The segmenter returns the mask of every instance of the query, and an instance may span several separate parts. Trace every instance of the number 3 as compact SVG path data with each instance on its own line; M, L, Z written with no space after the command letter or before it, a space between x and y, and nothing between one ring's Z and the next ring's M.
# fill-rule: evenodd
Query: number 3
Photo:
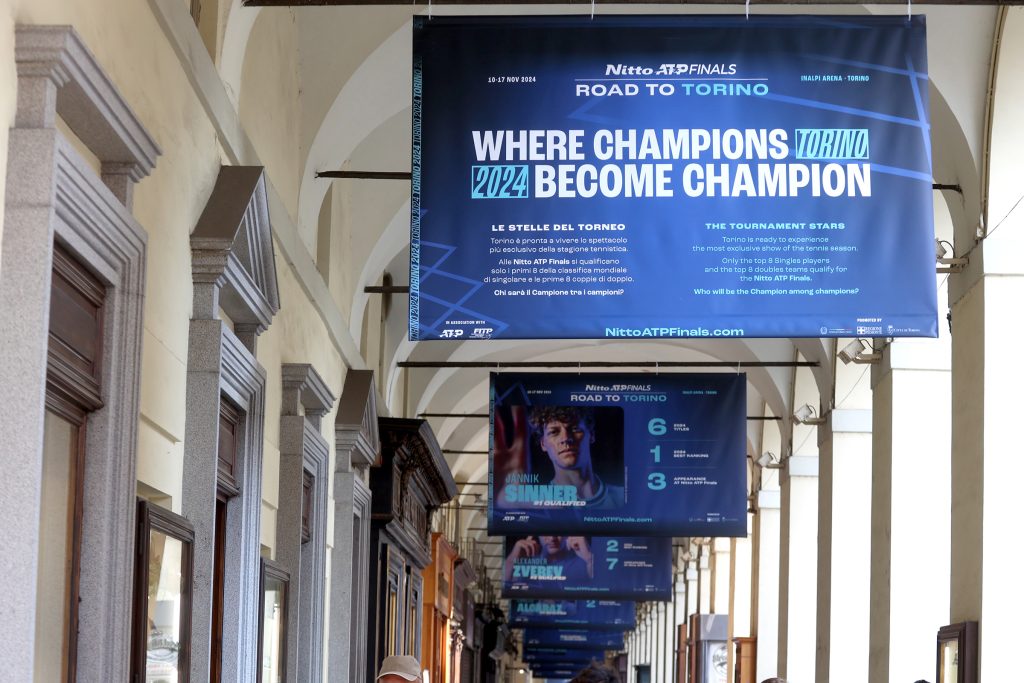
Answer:
M652 490L661 490L666 488L666 479L664 474L660 473L651 473L648 477L648 488Z

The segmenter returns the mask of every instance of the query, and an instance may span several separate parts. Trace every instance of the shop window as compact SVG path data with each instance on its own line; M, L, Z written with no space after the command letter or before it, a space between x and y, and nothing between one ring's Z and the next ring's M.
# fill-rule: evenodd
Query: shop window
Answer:
M282 567L264 558L261 563L261 573L260 592L261 596L259 645L260 679L261 683L280 683L284 681L287 637L287 608L289 581L289 575Z
M421 628L421 617L419 608L422 601L422 578L411 565L407 565L405 570L406 598L407 613L404 628L404 652L419 659L421 654L420 642Z
M104 284L82 266L59 244L55 244L53 256L53 272L51 287L47 380L48 402L59 412L63 410L70 416L80 421L84 418L84 414L101 406L100 391L101 352L103 341L103 306L105 291Z
M220 403L220 414L217 455L218 469L214 524L214 535L213 554L214 568L212 592L213 600L211 619L211 656L210 677L211 683L220 682L222 673L225 612L225 585L227 545L227 519L230 500L239 494L236 476L241 418L241 411L222 395Z
M222 397L220 405L220 414L217 456L218 466L218 488L224 490L227 497L237 495L238 490L236 469L238 457L237 443L239 432L240 411L229 401Z
M387 620L385 626L386 655L398 654L399 638L400 594L400 576L395 568L390 566L390 561L387 576Z
M84 464L84 426L47 409L44 419L44 439L38 569L40 589L37 594L35 637L37 643L49 643L49 648L36 647L35 670L44 680L73 681L75 676L78 592L81 551L80 547L81 525L81 489Z
M47 371L46 411L44 417L44 438L38 572L40 589L37 596L36 642L58 644L59 657L53 657L53 649L36 648L36 668L47 680L74 681L76 676L79 593L82 551L81 542L84 511L85 436L88 414L102 406L100 394L100 352L103 342L103 307L106 292L103 284L60 245L55 243L51 284Z
M194 534L191 524L184 518L147 501L140 501L138 505L137 555L134 595L132 645L132 681L161 681L183 683L189 681L191 612L192 606L192 553Z

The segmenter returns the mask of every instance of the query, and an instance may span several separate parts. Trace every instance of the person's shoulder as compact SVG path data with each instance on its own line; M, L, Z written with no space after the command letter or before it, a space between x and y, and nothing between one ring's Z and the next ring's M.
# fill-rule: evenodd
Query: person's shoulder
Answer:
M593 498L587 501L587 507L605 509L620 507L625 504L625 496L624 487L620 486L613 486L602 483L599 493Z
M607 491L606 495L610 505L619 506L623 505L625 502L625 490L623 486L607 486Z

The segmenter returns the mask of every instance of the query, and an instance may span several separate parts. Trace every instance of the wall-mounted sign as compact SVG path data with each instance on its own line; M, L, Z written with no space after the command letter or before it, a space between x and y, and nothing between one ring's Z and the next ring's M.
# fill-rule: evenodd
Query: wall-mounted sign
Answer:
M504 578L502 588L502 597L609 599L671 600L672 578L671 538L620 538L569 536L519 536L505 538Z
M585 627L591 630L628 630L634 628L636 624L635 603L609 600L512 600L509 617L510 625L515 628L529 627L534 628L558 628Z
M744 536L746 532L746 377L742 374L607 374L504 373L491 375L491 433L488 530L492 535L554 532L611 535L714 536Z
M924 18L843 16L609 16L593 17L415 17L413 49L413 181L411 227L410 339L937 336L931 149Z

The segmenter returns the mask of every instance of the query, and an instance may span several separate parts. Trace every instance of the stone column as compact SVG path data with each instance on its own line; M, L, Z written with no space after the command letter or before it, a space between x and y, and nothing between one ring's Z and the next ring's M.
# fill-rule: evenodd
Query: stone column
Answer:
M950 407L949 349L944 340L897 340L884 349L881 363L872 368L873 404L869 682L931 680L935 675L935 630L947 620L949 611L950 482L950 434L947 426Z
M712 554L711 609L711 613L722 614L728 614L729 608L730 584L730 538L714 538L709 548Z
M702 544L698 550L698 570L699 574L698 579L698 612L704 614L712 613L712 603L711 599L713 590L711 566L713 544Z
M1016 636L1024 603L1020 584L1019 555L1020 476L1019 471L1021 417L1018 398L1022 376L1019 346L1024 334L1020 311L1024 293L1024 268L1019 257L1024 246L1024 204L1020 204L1020 177L1024 135L1019 122L1024 113L1024 86L1013 72L1024 57L1024 18L1019 10L1006 11L999 47L993 112L986 239L973 248L968 269L961 275L951 275L953 428L952 489L951 605L947 623L979 621L979 681L1019 679L1020 649Z
M678 667L678 662L681 656L684 657L685 639L680 638L680 625L685 625L687 621L688 592L687 573L688 562L680 560L679 569L675 574L675 590L673 610L673 652L669 683L685 683L685 679L677 677Z
M282 367L282 410L280 436L279 504L276 523L277 536L276 559L290 573L289 598L286 604L287 643L286 658L287 678L312 683L323 681L324 606L325 593L328 469L331 448L320 432L321 418L334 404L334 398L325 382L312 365L284 363ZM303 540L303 521L308 498L308 539ZM310 478L310 490L306 491L306 477Z
M4 358L0 366L0 383L4 388L0 423L4 436L4 476L0 486L0 539L5 549L0 564L6 586L12 589L5 597L5 616L0 621L0 657L11 680L32 680L35 637L43 452L50 289L51 277L57 135L55 127L57 87L65 81L56 71L19 79L17 120L10 132L4 231L0 233L0 304L5 312L5 321L0 330Z
M368 639L369 577L371 571L370 540L371 492L367 484L367 470L377 458L380 450L373 375L370 370L349 370L346 376L335 424L335 446L336 452L333 488L333 547L330 568L331 573L328 603L330 634L327 644L327 680L331 683L361 683L366 675Z
M778 675L793 683L814 683L816 596L818 457L801 455L788 458L782 471L781 488L782 509L780 531L779 624Z
M748 515L748 537L733 539L733 564L735 568L735 577L731 587L732 594L730 612L733 617L734 625L734 637L746 637L752 635L752 608L753 604L752 587L753 572L752 568L753 558L752 553L753 545L751 540L754 515Z
M698 593L699 573L696 559L693 559L687 564L686 574L687 590L687 602L685 620L688 625L689 622L689 616L693 614L699 613L699 597ZM696 558L696 553L694 551L694 558Z
M626 649L628 655L627 660L627 679L626 683L635 683L634 665L637 660L639 623L638 621L637 627L627 635L625 643Z
M780 560L780 520L781 496L778 490L758 491L755 528L757 552L755 630L753 634L757 637L757 672L756 679L760 681L777 675L778 667L779 590L780 582L779 566Z
M819 494L818 520L819 528L817 600L817 649L815 681L821 683L832 681L867 680L868 670L870 573L871 503L871 442L872 414L870 410L836 409L827 415L827 422L819 430ZM837 654L832 658L833 643Z

